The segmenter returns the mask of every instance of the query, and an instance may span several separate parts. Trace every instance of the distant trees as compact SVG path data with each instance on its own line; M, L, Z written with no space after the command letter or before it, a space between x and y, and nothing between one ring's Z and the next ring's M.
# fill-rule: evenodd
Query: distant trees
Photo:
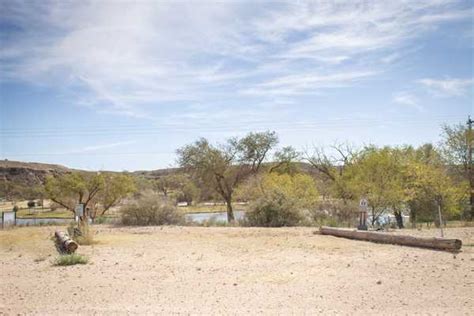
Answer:
M353 212L358 209L353 204L363 197L368 199L372 224L376 223L380 216L387 212L393 212L399 228L404 227L402 213L409 210L412 222L418 219L437 219L437 205L441 205L443 213L452 216L458 214L462 206L461 202L465 200L462 193L467 188L464 182L455 181L450 174L450 165L446 165L439 150L429 143L416 148L410 146L400 147L385 147L381 148L370 146L357 150L345 145L331 146L332 155L327 154L325 150L316 148L311 155L306 154L306 159L319 174L323 181L323 193L330 198L323 203L327 209L336 204L337 212L352 208Z
M179 173L175 174L171 174L162 176L156 180L153 181L153 186L155 190L161 193L166 197L171 193L173 193L173 197L178 201L182 201L186 202L190 204L194 201L199 198L200 189L199 189L189 176L183 173Z
M47 196L54 202L68 210L74 212L76 204L83 204L84 208L84 215L81 221L86 221L89 217L94 218L99 215L103 215L108 210L119 203L122 199L135 190L135 186L132 178L126 175L120 174L104 174L99 172L95 173L75 172L55 177L47 177L45 188Z
M269 152L278 142L278 138L274 132L264 132L260 133L250 133L241 139L237 138L230 138L224 144L217 146L210 144L208 140L202 138L194 143L185 146L177 150L178 160L180 166L191 172L193 176L209 186L224 199L227 209L227 217L229 222L234 221L234 216L232 202L235 189L240 183L250 175L258 172L267 157Z

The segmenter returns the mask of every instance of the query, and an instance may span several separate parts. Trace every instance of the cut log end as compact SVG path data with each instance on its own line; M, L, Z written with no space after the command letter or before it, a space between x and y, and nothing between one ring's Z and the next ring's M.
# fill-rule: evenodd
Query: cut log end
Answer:
M56 242L61 252L69 253L73 253L77 250L78 246L78 244L73 240L69 237L67 233L59 231L55 231Z

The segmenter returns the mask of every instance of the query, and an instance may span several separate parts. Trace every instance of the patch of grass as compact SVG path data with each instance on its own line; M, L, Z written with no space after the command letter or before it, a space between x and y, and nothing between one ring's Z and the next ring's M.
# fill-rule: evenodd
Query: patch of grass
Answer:
M57 258L54 263L55 266L67 266L79 264L87 264L89 259L86 256L78 254L69 254L67 255L62 255Z
M32 211L28 209L22 209L17 212L17 218L69 218L73 219L72 213L69 211L62 209L58 209L53 211L49 209L43 209L45 210L37 209L34 211Z
M213 213L226 212L226 205L204 205L200 204L202 205L194 205L182 207L178 208L183 211L182 212L187 214L194 213ZM247 205L237 204L235 204L234 207L235 211L246 211L248 207Z

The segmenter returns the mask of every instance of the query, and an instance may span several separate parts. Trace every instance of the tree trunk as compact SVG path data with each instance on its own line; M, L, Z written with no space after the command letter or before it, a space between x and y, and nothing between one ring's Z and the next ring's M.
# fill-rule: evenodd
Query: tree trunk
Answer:
M416 211L413 209L410 210L410 220L412 228L416 228L416 220L417 222L416 215ZM411 208L411 206L409 207Z
M473 221L474 221L474 181L471 180L470 183L470 220Z
M372 209L372 213L371 211L372 215L371 222L372 227L375 227L375 224L378 217L376 217L375 209L373 207Z
M231 223L235 221L232 205L231 198L230 198L226 200L227 213L227 217L228 223Z
M394 213L397 223L397 225L399 229L403 229L404 227L403 219L402 214L400 211L395 211Z
M321 234L325 235L329 235L351 239L383 243L403 245L416 247L429 248L450 251L459 251L462 246L462 241L458 239L436 238L417 237L376 232L351 230L351 229L332 228L323 226L320 229Z

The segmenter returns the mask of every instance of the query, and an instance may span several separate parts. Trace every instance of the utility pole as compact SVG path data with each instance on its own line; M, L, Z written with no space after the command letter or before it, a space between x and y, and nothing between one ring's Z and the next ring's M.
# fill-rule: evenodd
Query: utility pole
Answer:
M470 189L470 216L471 220L474 220L474 190L473 157L473 147L474 139L472 129L472 125L474 121L472 120L470 116L468 116L468 120L467 122L468 128L466 136L467 148L467 155L468 159L467 164Z

